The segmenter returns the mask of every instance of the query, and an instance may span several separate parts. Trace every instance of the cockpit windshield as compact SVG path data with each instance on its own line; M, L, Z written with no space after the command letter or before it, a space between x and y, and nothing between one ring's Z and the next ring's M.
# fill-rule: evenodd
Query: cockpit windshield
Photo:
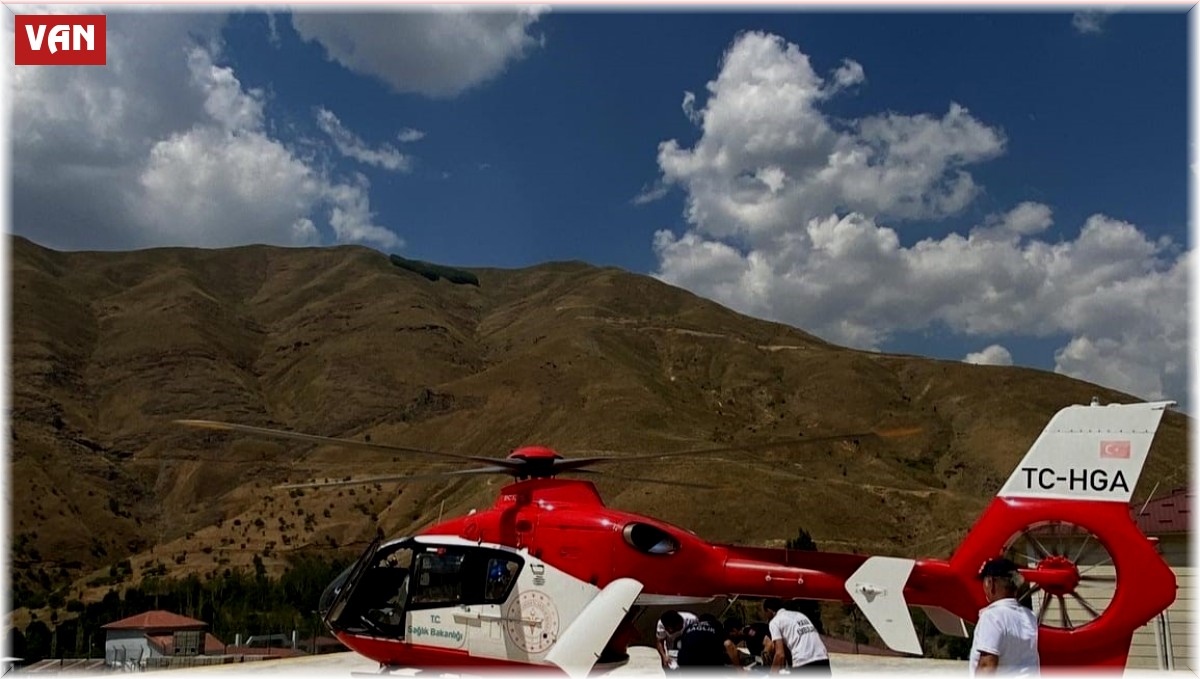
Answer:
M392 638L403 638L406 631L406 612L411 610L483 604L501 604L508 598L523 565L523 560L518 555L495 549L462 545L441 546L409 540L382 547L364 556L371 562L356 582L334 583L352 588L347 603L336 619L328 622L334 630Z

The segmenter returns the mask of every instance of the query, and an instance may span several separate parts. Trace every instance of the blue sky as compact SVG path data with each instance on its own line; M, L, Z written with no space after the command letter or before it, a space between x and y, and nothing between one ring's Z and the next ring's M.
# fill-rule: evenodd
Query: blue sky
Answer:
M516 267L569 258L651 274L752 315L783 321L849 346L1055 370L1148 397L1184 398L1187 366L1187 16L1181 12L1016 13L558 12L400 12L381 15L109 13L110 63L104 70L23 67L14 73L13 231L59 249L117 249L163 245L309 244L359 243L405 256L456 265Z
M941 112L954 100L1009 136L1009 151L974 171L986 190L963 214L977 218L1027 199L1048 201L1065 225L1076 225L1095 211L1134 221L1149 233L1185 237L1187 211L1187 21L1183 13L1123 14L1105 23L1103 34L1081 34L1072 27L1072 14L805 13L588 13L576 11L545 14L530 30L546 42L498 77L452 99L432 100L419 94L394 94L375 79L348 73L341 65L327 60L320 45L303 41L285 20L276 21L281 46L270 46L264 14L233 16L224 32L229 60L245 86L271 88L270 113L318 136L309 108L325 105L365 140L390 141L404 126L424 130L428 136L410 147L419 164L410 176L359 167L373 181L372 205L405 240L410 255L459 265L524 266L552 259L577 259L650 273L657 264L650 243L656 229L682 227L683 195L676 190L655 205L638 207L630 200L657 175L656 147L664 139L695 140L699 134L679 109L684 90L702 92L736 34L746 30L768 31L798 45L818 67L832 68L849 56L865 66L870 80L853 95L833 102L832 115L855 117L888 110L911 113ZM910 237L938 233L949 226L930 222Z

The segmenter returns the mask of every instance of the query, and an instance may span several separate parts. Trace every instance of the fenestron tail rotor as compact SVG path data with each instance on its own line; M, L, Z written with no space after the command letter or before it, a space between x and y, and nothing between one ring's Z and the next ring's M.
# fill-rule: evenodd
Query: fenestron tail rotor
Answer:
M685 456L701 456L710 454L802 446L833 441L872 438L886 439L912 435L921 432L919 428L892 429L811 437L800 437L737 445L699 447L660 453L628 455L595 455L587 457L566 458L547 447L520 447L502 459L468 455L403 446L321 436L268 428L206 420L176 420L178 424L195 428L242 433L262 437L380 452L412 454L484 465L476 468L418 474L402 474L343 480L286 484L278 487L285 489L319 488L380 483L399 483L488 474L506 474L518 479L549 478L565 473L580 473L636 482L711 489L717 486L674 480L621 475L585 469L594 465L643 461ZM611 453L615 451L585 451L593 453Z
M1033 583L1019 596L1019 600L1036 612L1038 621L1042 626L1065 630L1074 630L1090 624L1104 615L1114 598L1119 585L1112 554L1096 535L1086 528L1066 521L1046 521L1027 528L1011 538L1005 551L1007 556L1016 563L1040 572L1055 571L1066 575L1044 583Z

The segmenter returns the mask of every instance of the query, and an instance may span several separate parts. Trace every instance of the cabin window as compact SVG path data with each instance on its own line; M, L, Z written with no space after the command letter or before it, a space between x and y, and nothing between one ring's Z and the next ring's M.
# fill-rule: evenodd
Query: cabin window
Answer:
M417 582L412 595L411 604L420 606L456 605L462 602L462 573L465 554L460 553L426 552L417 556L416 563Z
M641 552L654 555L663 555L675 553L679 548L679 543L675 538L665 531L651 525L640 523L630 523L625 528L623 532L624 539L628 545Z
M484 603L502 603L506 600L511 589L517 578L521 565L515 558L504 555L497 555L488 560L486 579L484 587Z
M421 553L416 556L414 570L416 580L413 585L410 602L412 608L433 608L463 605L500 604L506 601L514 586L524 562L515 555L484 549L457 549L439 548Z

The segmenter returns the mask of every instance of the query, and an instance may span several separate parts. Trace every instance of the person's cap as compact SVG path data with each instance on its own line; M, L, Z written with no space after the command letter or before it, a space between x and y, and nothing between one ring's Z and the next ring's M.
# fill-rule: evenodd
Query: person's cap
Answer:
M984 563L977 576L977 579L982 579L988 577L1010 577L1017 573L1018 569L1017 565L1008 559L1004 558L994 558Z

